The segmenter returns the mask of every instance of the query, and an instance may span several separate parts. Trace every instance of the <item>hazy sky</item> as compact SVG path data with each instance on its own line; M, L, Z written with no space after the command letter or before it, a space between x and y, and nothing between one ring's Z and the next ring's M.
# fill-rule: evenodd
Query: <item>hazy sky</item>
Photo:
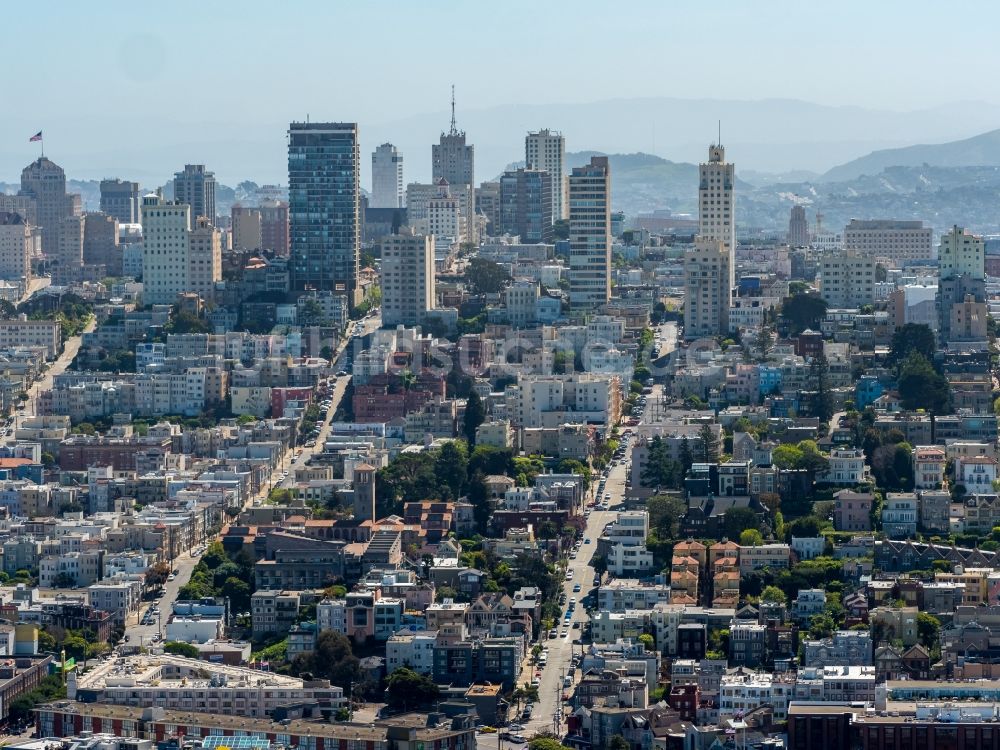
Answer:
M61 2L34 0L4 5L2 40L7 69L0 129L0 179L12 179L35 153L26 138L43 127L47 150L70 171L93 177L105 155L120 148L158 170L157 153L183 145L260 139L262 133L275 133L279 150L289 119L343 120L375 125L422 113L445 112L451 83L457 86L460 111L500 104L574 103L622 97L793 98L828 104L909 110L959 100L997 101L992 83L1000 61L1000 49L975 31L996 27L1000 4L841 0L824 4L786 1L644 2L563 2L414 0L410 2L255 2ZM230 164L222 179L246 177ZM191 161L210 161L210 154L192 154Z

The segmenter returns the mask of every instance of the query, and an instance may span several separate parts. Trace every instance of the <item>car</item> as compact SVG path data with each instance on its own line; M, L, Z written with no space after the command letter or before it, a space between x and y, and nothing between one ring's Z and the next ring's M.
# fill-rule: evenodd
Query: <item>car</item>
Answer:
M575 550L570 553L569 557L573 560L577 559L577 553Z
M569 631L565 629L560 632L560 637L565 638L569 635Z
M172 581L176 579L176 574L172 573L170 574L169 574L167 579L168 581Z
M570 600L570 609L576 608L575 607L577 602L577 598L573 596Z
M578 621L573 623L572 628L575 629L581 629L581 622Z
M522 735L515 733L509 734L508 740L511 742L521 744L527 742L527 739Z
M349 374L344 370L338 370L336 374L337 377L345 377Z
M591 544L591 539L589 538L585 538L584 540L584 544Z
M565 574L565 580L567 581L571 581L573 577L572 572L570 571Z
M489 734L495 733L499 730L492 726L483 726L477 729L480 733Z
M573 592L580 592L582 587L580 583L576 583L573 587Z
M555 639L558 635L558 633L556 629L550 629L548 637L551 639Z
M539 686L541 681L538 677L534 677L531 682L532 685L537 687L538 686Z
M508 728L509 730L518 731L522 731L524 730L524 726L518 723L511 723Z

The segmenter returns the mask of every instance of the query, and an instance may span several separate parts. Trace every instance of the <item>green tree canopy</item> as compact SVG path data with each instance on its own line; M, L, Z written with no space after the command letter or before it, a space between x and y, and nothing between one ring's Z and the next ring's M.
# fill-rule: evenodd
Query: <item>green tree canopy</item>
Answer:
M788 326L791 335L796 336L804 330L818 328L826 314L827 302L818 295L810 293L798 293L786 298L782 304L781 311L781 316Z
M898 389L903 407L910 410L924 409L934 414L947 414L950 410L951 397L949 383L944 376L935 371L929 360L917 351L911 351L903 363L898 382Z
M481 424L485 421L486 414L482 401L478 394L473 390L469 395L466 404L463 420L463 433L469 446L474 448L476 443L476 431Z
M774 603L787 604L788 600L784 592L776 586L770 585L763 589L760 598L761 602L770 602Z
M481 294L495 294L500 292L511 280L510 274L505 271L499 264L479 257L473 257L469 262L465 272L465 279L474 293Z
M392 672L387 679L386 695L390 706L407 710L429 707L439 698L440 691L436 683L431 679L408 668L402 667Z
M740 539L742 531L749 529L758 529L759 521L757 514L749 508L733 506L726 510L724 516L723 526L726 537L731 540L736 540Z
M754 528L747 528L742 531L739 536L739 545L746 547L751 547L763 545L763 537L760 531Z
M180 641L168 641L163 644L163 649L168 653L195 659L200 658L200 653L197 647L192 644Z
M936 348L934 333L929 326L925 324L908 323L896 329L892 339L890 352L887 362L890 366L898 365L904 362L912 352L917 352L930 362L933 358Z

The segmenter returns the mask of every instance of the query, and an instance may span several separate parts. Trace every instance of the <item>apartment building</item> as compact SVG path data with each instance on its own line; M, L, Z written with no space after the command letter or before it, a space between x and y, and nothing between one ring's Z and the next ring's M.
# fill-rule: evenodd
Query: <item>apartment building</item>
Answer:
M843 245L845 249L856 251L860 255L886 261L889 268L901 268L910 263L934 259L933 229L921 221L881 220L864 220L852 219L844 229L843 238Z
M0 348L38 347L44 349L46 359L55 359L60 352L62 340L61 326L58 320L28 320L25 315L18 318L0 320Z

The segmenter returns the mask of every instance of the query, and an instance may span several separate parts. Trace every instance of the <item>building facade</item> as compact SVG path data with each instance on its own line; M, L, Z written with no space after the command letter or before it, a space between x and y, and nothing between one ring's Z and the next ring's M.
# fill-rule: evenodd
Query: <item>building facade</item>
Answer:
M433 235L411 234L388 235L382 242L381 259L382 319L385 326L407 325L412 326L421 324L427 315L435 306L435 284L434 265L435 239Z
M568 219L568 207L567 184L564 165L565 157L565 139L560 132L543 129L536 132L529 132L525 139L525 163L527 167L548 172L552 182L552 220L556 221Z
M353 123L307 123L291 123L289 130L289 209L292 285L297 290L333 291L347 296L352 306L361 302L358 280L360 253L360 200L359 185L360 163L357 125Z
M402 208L405 204L405 187L403 169L403 156L392 143L384 143L377 147L372 154L372 191L368 206L375 208Z
M178 203L185 203L191 206L192 222L199 217L205 217L212 226L216 223L216 184L214 173L207 170L204 165L195 165L187 164L182 172L175 173L174 182L174 201Z
M610 191L611 180L608 157L593 156L587 166L574 168L569 178L569 206L570 244L569 263L570 303L572 308L586 311L605 305L611 297L610 271L611 267Z
M878 220L862 220L852 219L845 228L843 236L843 245L845 249L856 251L861 256L890 261L890 267L900 268L908 262L930 260L934 258L933 237L933 229L920 221Z

